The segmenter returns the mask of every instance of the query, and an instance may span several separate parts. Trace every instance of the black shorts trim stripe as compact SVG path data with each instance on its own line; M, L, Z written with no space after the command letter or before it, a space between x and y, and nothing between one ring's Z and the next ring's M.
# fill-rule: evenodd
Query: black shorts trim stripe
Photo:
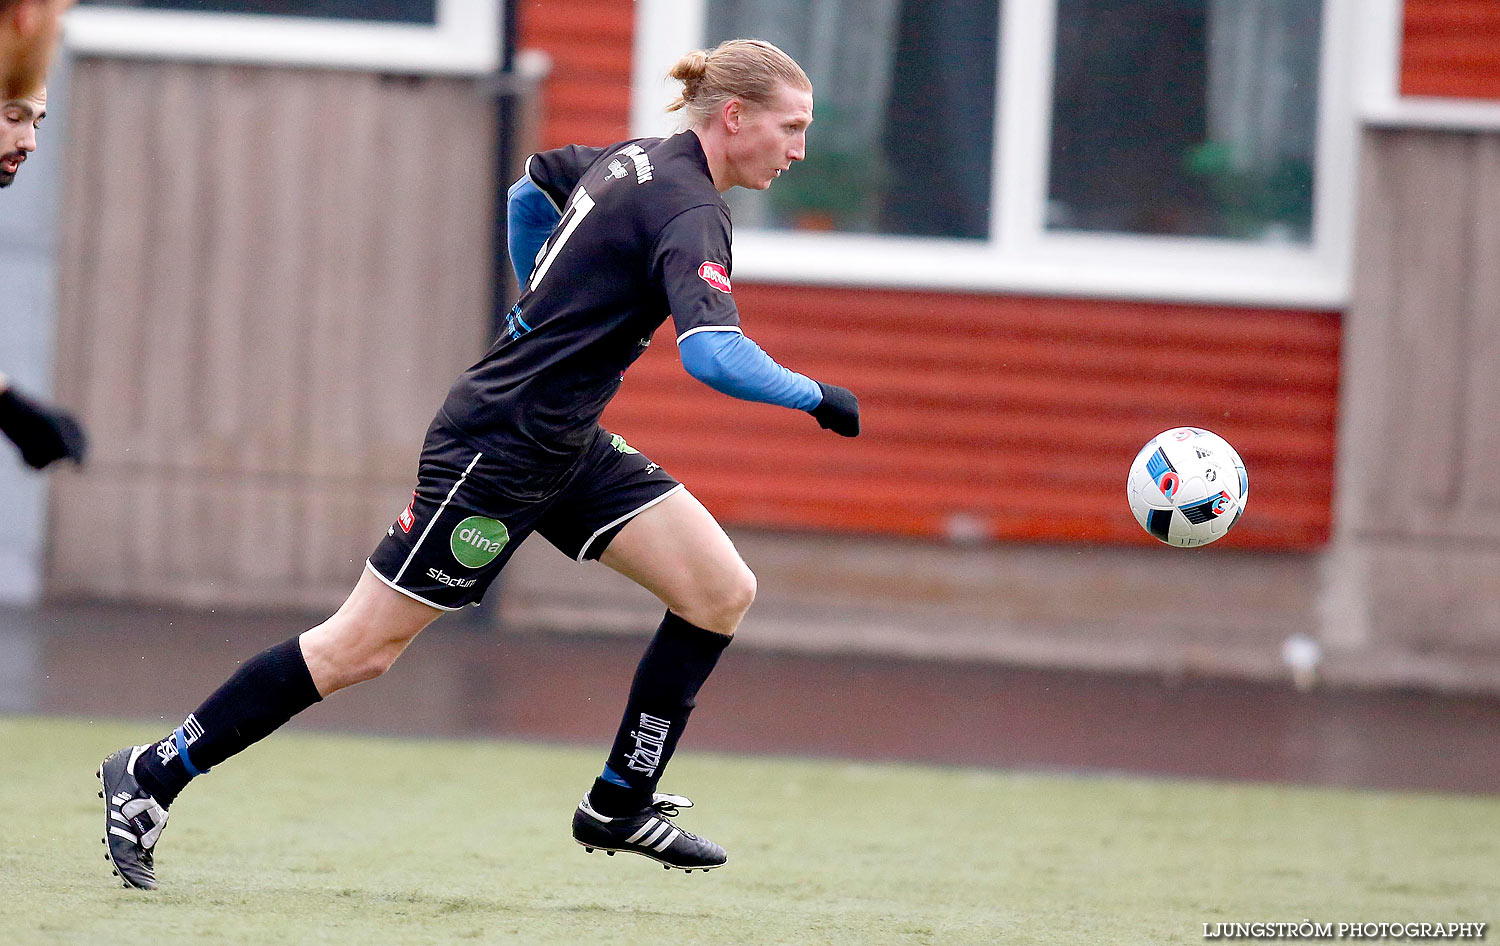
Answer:
M466 480L469 474L482 457L484 453L476 453L462 474L452 487L437 511L429 520L421 535L397 573L391 581L393 585L400 582L403 575L443 511Z
M422 604L441 611L452 612L460 611L463 607L452 607L438 604L398 585L380 573L367 558L366 566L367 570L384 584L405 596Z
M660 495L643 504L635 509L617 518L594 532L583 544L575 560L582 563L594 542L601 536L617 526L630 520L679 491L685 488L683 484L677 483Z

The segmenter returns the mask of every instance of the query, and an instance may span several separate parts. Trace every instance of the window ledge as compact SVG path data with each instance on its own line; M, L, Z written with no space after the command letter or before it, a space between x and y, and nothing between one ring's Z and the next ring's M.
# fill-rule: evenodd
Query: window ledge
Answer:
M1346 305L1349 289L1344 269L1336 259L1321 258L1305 247L1244 245L1228 241L1088 235L1053 236L1031 249L1008 253L998 252L992 244L967 241L763 231L735 231L735 282L780 283L1155 300L1264 307L1339 309Z
M494 72L500 64L501 0L439 0L437 26L252 15L77 6L65 16L65 42L74 53L135 58L318 67L421 74L476 75Z

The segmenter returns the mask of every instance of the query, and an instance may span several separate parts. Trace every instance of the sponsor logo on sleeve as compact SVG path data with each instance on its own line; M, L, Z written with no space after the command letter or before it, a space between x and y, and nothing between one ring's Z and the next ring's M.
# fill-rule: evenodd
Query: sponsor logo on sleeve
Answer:
M401 528L403 532L409 534L415 522L414 509L413 509L417 494L414 492L412 499L397 519L397 525Z
M698 275L713 288L725 293L731 293L731 285L729 275L724 266L718 263L710 261L704 261L698 271Z

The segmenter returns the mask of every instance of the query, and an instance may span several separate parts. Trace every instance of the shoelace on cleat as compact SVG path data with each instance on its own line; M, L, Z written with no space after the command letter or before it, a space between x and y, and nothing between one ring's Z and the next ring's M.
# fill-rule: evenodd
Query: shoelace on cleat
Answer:
M655 801L647 808L668 819L677 817L679 813L679 803L673 800L675 796L665 797L658 795ZM702 838L690 832L673 822L672 827L679 832L680 836L696 841L703 842Z
M665 799L660 799L653 802L648 808L667 818L675 818L680 814L679 806L672 801Z

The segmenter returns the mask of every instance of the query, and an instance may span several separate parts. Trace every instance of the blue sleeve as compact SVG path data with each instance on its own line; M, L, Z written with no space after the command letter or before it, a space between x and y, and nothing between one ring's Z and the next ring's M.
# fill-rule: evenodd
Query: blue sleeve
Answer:
M535 264L537 254L561 216L546 194L528 176L524 175L508 190L507 209L507 241L509 255L519 284L524 287Z
M738 331L697 331L679 340L679 354L685 369L695 378L721 392L741 399L769 403L800 410L810 410L822 402L822 392L814 380L780 366L753 341Z

